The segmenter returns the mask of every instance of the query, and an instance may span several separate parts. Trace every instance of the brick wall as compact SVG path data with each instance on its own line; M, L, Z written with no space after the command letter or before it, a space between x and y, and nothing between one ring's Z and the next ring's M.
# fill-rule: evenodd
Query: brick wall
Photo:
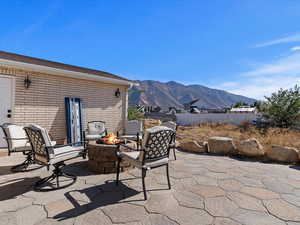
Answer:
M13 122L17 124L24 125L35 123L45 127L54 138L59 138L66 137L66 127L64 97L77 97L81 98L83 105L84 125L86 128L86 122L94 120L101 120L105 121L109 132L115 132L124 127L124 121L127 116L127 103L128 95L126 86L108 84L95 81L91 81L51 75L32 71L28 71L0 66L0 74L14 76L16 85L15 90L15 99L13 113ZM27 74L32 82L28 90L24 88L24 80ZM120 97L116 98L114 94L118 87L121 93Z

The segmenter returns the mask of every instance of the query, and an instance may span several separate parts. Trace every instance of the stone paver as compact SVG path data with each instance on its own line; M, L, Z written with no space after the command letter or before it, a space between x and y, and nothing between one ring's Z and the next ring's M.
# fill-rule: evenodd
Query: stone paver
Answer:
M230 217L233 219L239 222L244 225L285 225L285 222L281 221L281 220L266 213L254 211L245 210L243 209L239 209Z
M142 225L156 225L160 224L167 225L177 225L178 223L169 219L168 217L162 215L156 214L150 214L142 223Z
M218 217L220 218L216 218L213 224L214 225L241 225L241 224L228 218L222 218Z
M202 198L198 195L191 192L186 191L182 191L180 192L176 192L178 193L174 194L175 200L176 198L179 204L179 205L187 207L195 208L204 209L204 202L203 198Z
M225 197L217 197L213 198L209 198L205 200L205 207L210 214L214 216L225 217L229 217L235 212L238 207L234 202Z
M131 204L122 203L120 204L108 205L103 208L103 212L110 218L113 223L133 222L145 219L147 217L147 213L144 207Z
M252 196L263 200L269 199L273 199L281 197L280 196L280 195L272 191L266 189L260 188L246 187L241 189L241 192Z
M196 185L195 185L191 187L190 191L199 195L205 198L213 197L224 196L225 194L225 193L221 188L212 186Z
M8 213L2 212L4 213L0 213L0 225L17 225L17 219L15 215L15 213L9 212Z
M148 200L144 202L142 193L141 170L135 169L120 174L121 182L119 186L115 186L115 174L93 174L87 170L86 161L78 160L70 161L67 167L68 172L78 175L77 183L67 188L51 192L36 192L32 190L32 184L40 178L51 174L44 167L27 173L10 173L8 167L23 161L22 155L0 157L0 225L94 225L98 224L109 225L155 225L159 224L170 225L208 224L215 225L300 225L300 167L275 164L266 164L254 161L240 160L223 156L196 155L188 153L178 152L177 156L178 160L170 162L170 172L172 189L168 191L165 168L158 168L147 173L146 184L148 195Z
M268 200L264 201L264 203L271 214L277 217L287 221L291 221L300 222L300 209L297 207L286 202L286 201L279 199L271 199L273 200Z
M240 208L257 211L266 211L265 207L263 205L261 200L255 198L245 194L237 192L229 192L227 195L229 199L230 199L237 204Z
M34 205L27 207L17 211L16 213L17 223L17 224L28 225L33 225L40 221L46 217L46 213L41 205Z
M238 191L242 188L243 184L240 182L234 179L228 179L226 180L220 180L219 182L219 186L223 189L227 191Z

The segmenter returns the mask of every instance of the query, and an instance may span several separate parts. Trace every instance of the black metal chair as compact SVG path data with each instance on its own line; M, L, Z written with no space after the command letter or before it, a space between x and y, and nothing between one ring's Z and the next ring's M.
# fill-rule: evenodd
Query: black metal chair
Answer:
M33 152L27 136L22 126L10 123L5 123L0 126L2 129L5 136L4 139L6 140L8 149L8 153L9 157L12 153L22 152L26 157L25 161L18 165L12 167L11 170L14 172L22 172L29 171L31 170L27 170L30 165L35 164L35 162L33 158ZM55 145L56 143L55 141L51 141L52 145Z
M131 120L126 122L124 131L121 136L119 132L117 132L117 134L118 138L135 141L137 142L137 148L139 148L143 137L143 132L144 128L143 121L139 120Z
M174 159L176 160L176 135L177 129L178 127L176 123L172 121L166 121L168 122L164 122L160 125L163 126L168 127L174 130L175 132L175 133L174 137L170 146L171 150L172 148L173 150Z
M117 168L116 185L118 185L119 181L120 166L121 160L127 161L132 165L142 170L142 180L144 196L145 200L147 199L145 184L145 179L147 170L163 166L166 166L166 170L169 190L171 187L169 176L169 157L170 145L173 139L175 134L174 130L167 127L159 126L146 129L142 144L141 149L135 149L125 145L118 145L132 150L134 151L128 152L123 152L119 150L117 153L118 157Z
M34 160L46 166L49 171L51 165L54 167L52 175L51 175L36 182L33 188L38 191L47 191L61 189L71 185L76 182L76 176L63 171L63 168L66 166L65 161L80 157L86 158L86 149L80 145L75 147L71 144L65 145L60 145L52 146L50 138L48 132L43 128L37 125L32 125L30 126L24 127L30 142L32 148L34 153ZM66 185L60 186L59 181L60 176L71 178L72 182ZM56 178L56 187L46 188L45 187L47 183ZM79 143L72 143L77 144Z
M30 166L28 165L34 164L32 148L31 147L25 132L22 126L20 126L10 123L5 123L0 126L2 129L5 136L4 139L6 140L8 149L8 154L10 157L11 153L22 152L26 157L25 161L18 165L12 167L11 170L14 172L24 171Z

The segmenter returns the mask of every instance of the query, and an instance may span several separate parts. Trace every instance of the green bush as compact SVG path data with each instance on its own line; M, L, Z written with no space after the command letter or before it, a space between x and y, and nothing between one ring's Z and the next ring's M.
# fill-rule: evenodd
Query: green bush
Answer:
M144 115L141 113L135 108L128 108L128 120L140 120L144 118Z
M264 117L270 120L275 126L282 127L290 127L296 123L300 116L300 89L297 85L293 88L285 90L281 89L277 92L272 94L271 97L266 97L265 96L266 100L261 107L261 111L263 112Z

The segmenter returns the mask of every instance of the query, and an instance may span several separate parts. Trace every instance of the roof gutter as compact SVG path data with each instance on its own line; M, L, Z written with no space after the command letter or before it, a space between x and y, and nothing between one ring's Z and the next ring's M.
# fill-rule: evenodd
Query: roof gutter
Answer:
M26 69L39 72L43 72L59 76L69 77L73 78L90 80L97 81L105 83L120 85L123 85L127 86L132 87L133 83L129 81L116 79L112 78L104 77L97 75L92 74L73 71L61 69L45 66L27 63L4 59L0 59L0 65L5 66L10 66L22 69Z

